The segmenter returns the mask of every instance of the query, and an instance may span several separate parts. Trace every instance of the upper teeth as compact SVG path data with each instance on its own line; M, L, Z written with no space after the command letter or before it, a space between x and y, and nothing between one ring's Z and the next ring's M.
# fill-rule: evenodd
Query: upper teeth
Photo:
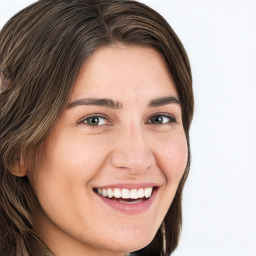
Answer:
M153 187L148 187L150 188L131 189L131 190L123 188L124 189L118 188L113 188L115 189L107 188L102 188L104 189L99 188L95 191L99 194L105 197L112 198L112 197L116 198L131 199L137 199L145 197L148 198L150 197L152 193Z

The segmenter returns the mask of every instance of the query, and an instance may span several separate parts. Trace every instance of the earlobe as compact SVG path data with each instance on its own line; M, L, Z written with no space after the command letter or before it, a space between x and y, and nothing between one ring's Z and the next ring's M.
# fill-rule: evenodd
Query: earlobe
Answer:
M19 157L21 158L16 158L15 161L12 166L10 170L10 172L14 175L18 177L23 177L27 175L27 166L25 164L23 157Z

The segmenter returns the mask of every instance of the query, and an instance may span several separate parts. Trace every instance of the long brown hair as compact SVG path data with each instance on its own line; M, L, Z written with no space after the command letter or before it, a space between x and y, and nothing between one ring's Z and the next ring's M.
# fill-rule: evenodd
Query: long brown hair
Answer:
M4 256L19 255L23 256L34 255L40 256L53 255L37 234L34 227L34 221L31 211L31 204L38 202L26 177L19 177L20 161L29 162L29 166L33 168L43 150L43 143L53 128L66 106L74 84L83 64L98 48L119 43L130 45L149 47L156 49L164 56L175 84L181 102L183 123L189 149L189 128L193 114L193 103L192 80L189 62L185 51L178 37L162 16L144 4L129 0L40 0L21 11L9 20L0 32L0 202L0 254ZM161 226L152 242L146 247L134 253L136 255L148 255L152 256L169 255L177 247L180 231L182 218L181 209L181 201L183 186L189 171L190 157L190 151L188 163L175 197Z

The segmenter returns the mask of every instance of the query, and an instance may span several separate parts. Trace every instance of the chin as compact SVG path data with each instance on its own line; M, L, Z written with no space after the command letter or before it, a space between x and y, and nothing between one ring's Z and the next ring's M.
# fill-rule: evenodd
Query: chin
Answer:
M115 238L113 237L109 242L114 246L110 249L113 251L120 252L133 252L141 249L147 246L153 239L155 235L155 233L151 235L149 235L149 233L144 232L141 234L142 233L135 235L137 234L128 235L120 237L120 236Z
M143 242L136 242L136 244L134 240L130 243L123 243L117 244L117 240L116 243L116 244L111 247L107 248L109 252L110 251L118 253L124 253L133 252L141 249L147 246L151 241Z

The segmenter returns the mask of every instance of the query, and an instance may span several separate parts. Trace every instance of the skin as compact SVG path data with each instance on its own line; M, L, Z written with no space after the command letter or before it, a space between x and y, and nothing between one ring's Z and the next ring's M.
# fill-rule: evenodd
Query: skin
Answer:
M153 238L162 222L173 199L187 162L187 144L182 122L181 108L180 104L173 102L166 103L160 106L151 107L147 106L151 100L161 97L171 96L178 99L177 91L164 59L155 49L117 45L99 49L87 60L75 84L70 100L71 105L65 110L45 143L45 154L37 169L27 173L41 206L34 209L39 234L56 256L79 255L124 255L128 252L137 250L147 245ZM105 204L92 189L96 187L103 187L109 184L125 183L136 184L147 182L157 184L158 189L153 202L148 209L139 213L128 214L117 210ZM71 104L83 98L107 98L119 102L119 108L114 109L106 106ZM88 116L100 115L99 124L95 125L90 124ZM152 116L161 115L163 122L156 123Z

